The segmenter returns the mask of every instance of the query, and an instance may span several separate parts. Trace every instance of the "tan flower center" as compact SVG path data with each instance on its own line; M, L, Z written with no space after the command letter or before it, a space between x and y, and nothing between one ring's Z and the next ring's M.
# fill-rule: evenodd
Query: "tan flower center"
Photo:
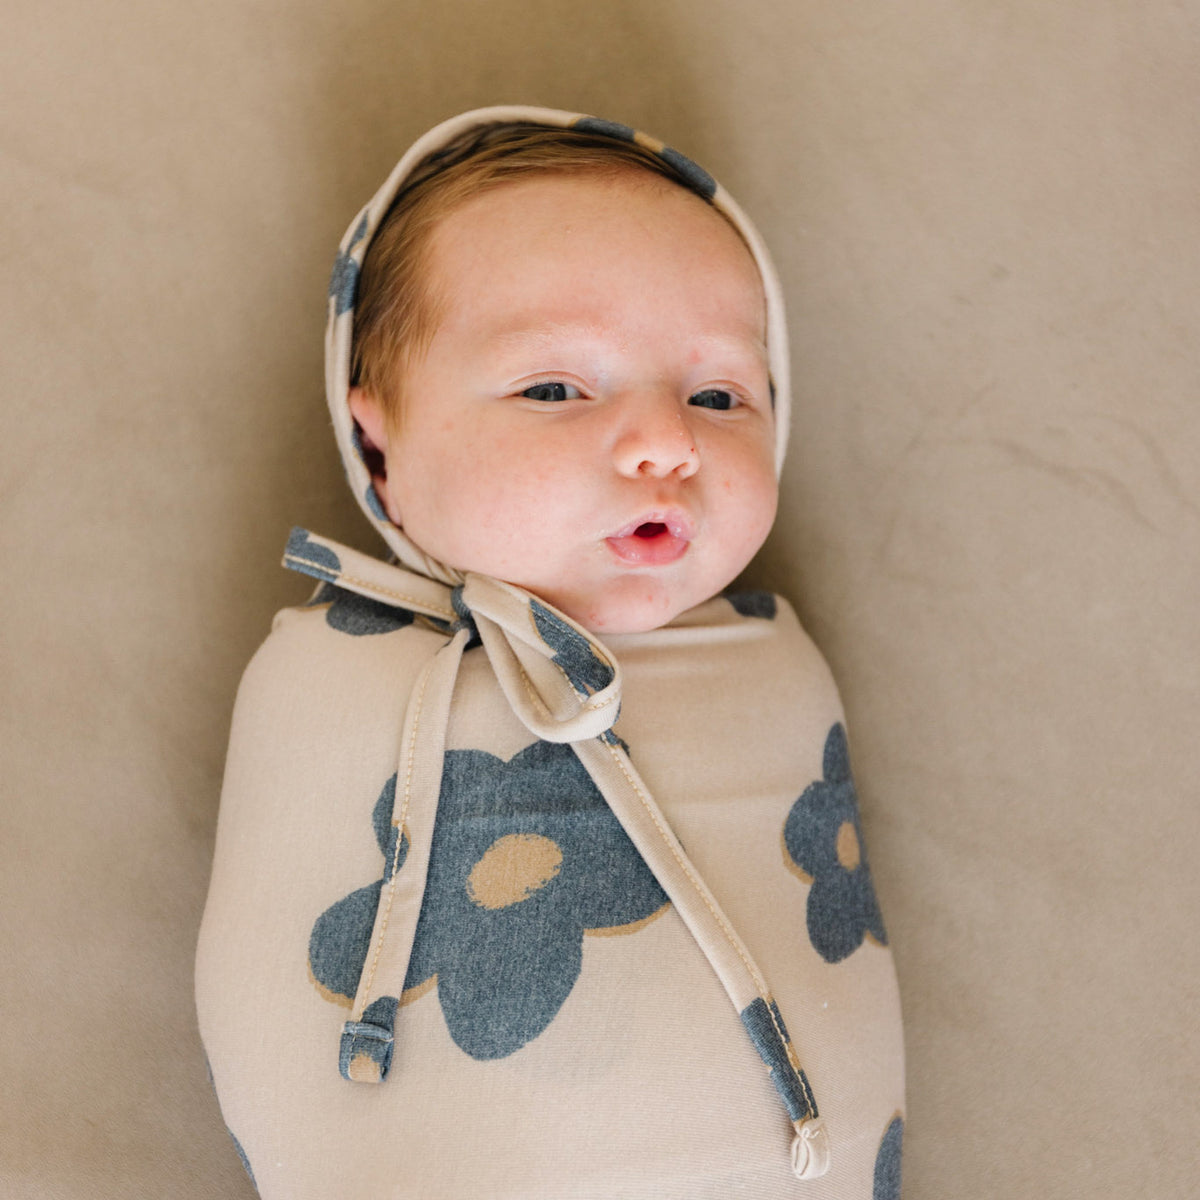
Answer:
M488 909L496 910L521 902L546 885L559 873L563 855L557 844L548 838L534 834L510 834L497 839L485 852L472 869L466 883L467 894L476 905Z
M839 863L846 871L853 871L859 866L861 859L861 850L859 840L853 822L845 821L840 825L836 840L836 855Z

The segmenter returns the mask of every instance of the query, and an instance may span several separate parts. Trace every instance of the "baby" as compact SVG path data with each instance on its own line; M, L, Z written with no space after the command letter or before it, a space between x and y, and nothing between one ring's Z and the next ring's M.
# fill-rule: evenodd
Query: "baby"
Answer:
M280 613L239 689L197 969L198 1018L224 1115L262 1197L554 1198L899 1197L904 1061L893 966L867 865L837 690L787 603L766 593L721 594L761 547L774 519L789 407L786 336L778 286L761 240L733 200L694 162L627 127L546 109L500 108L470 112L436 127L413 147L347 232L330 287L326 388L350 487L393 553L387 563L296 529L284 561L323 582L308 606Z

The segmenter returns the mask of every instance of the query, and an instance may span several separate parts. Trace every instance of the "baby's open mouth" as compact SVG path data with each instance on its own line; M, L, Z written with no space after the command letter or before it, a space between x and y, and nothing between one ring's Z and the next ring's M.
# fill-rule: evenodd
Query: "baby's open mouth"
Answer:
M628 564L649 566L666 565L679 559L688 549L692 535L691 524L683 515L654 514L649 518L632 523L605 540L620 560Z
M664 523L658 522L645 522L637 527L633 535L638 538L649 539L656 537L660 534L668 532L668 528Z

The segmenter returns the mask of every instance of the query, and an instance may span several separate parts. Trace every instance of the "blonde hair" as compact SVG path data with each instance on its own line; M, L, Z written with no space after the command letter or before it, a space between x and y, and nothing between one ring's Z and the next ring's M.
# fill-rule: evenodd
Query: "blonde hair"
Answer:
M439 321L438 301L428 278L428 258L435 225L468 200L491 189L532 176L581 171L607 175L636 171L667 179L711 203L711 198L665 159L636 143L585 130L518 124L499 124L469 130L418 164L391 205L366 253L358 284L353 323L351 382L377 397L392 421L398 421L401 404L399 385L405 366L426 351Z

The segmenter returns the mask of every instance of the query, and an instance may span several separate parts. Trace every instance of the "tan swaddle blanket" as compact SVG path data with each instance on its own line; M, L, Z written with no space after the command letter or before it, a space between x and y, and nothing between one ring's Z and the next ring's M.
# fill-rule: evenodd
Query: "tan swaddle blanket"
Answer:
M346 401L355 280L370 238L413 167L467 128L501 121L573 126L634 140L663 156L738 227L759 264L768 301L768 341L781 463L788 416L786 337L778 286L759 237L728 194L678 153L625 127L548 109L502 108L463 114L421 138L347 231L330 288L326 384L350 487L393 551L387 563L296 529L284 562L322 581L308 605L283 612L245 674L235 711L212 880L196 966L200 1026L225 1118L263 1197L751 1197L898 1197L904 1062L894 973L863 844L840 704L828 670L785 602L764 592L716 597L655 631L599 639L524 589L435 563L387 520L373 490Z

